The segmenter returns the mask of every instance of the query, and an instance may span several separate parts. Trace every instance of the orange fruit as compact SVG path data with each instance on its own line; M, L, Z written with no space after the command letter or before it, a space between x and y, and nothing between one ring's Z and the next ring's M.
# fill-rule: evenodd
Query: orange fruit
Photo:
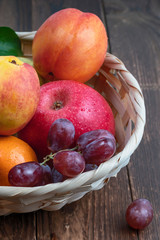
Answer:
M25 162L35 161L37 162L38 161L36 155L34 151L27 143L20 139L14 136L1 136L0 139L0 186L10 186L10 184L8 181L8 174L11 168L18 164Z

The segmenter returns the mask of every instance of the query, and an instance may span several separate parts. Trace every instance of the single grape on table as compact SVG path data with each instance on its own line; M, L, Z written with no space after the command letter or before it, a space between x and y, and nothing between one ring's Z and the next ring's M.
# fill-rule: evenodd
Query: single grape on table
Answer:
M151 222L153 218L153 209L151 203L146 199L136 199L129 205L126 211L126 220L129 226L135 229L143 229L148 226Z

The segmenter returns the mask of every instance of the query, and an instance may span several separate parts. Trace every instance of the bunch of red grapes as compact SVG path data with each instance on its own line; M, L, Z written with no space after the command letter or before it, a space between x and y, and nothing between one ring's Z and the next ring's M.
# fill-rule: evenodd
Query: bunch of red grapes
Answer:
M83 134L79 137L75 144L75 128L71 121L64 119L56 119L51 126L48 135L48 140L47 145L52 154L45 156L43 163L33 162L27 162L17 165L10 170L8 177L10 184L14 186L29 187L47 185L45 184L61 182L68 178L72 178L83 172L89 171L97 168L102 163L110 159L114 154L116 150L116 142L114 137L111 133L106 130L101 129L87 132ZM151 223L153 216L153 209L150 203L147 199L137 199L131 203L128 207L126 211L126 220L129 226L135 229L143 229ZM50 162L51 161L53 166L52 168L45 162Z
M11 169L8 175L9 182L13 186L29 187L45 185L51 183L61 182L68 178L72 178L83 172L95 169L102 163L110 159L114 154L116 150L116 142L114 137L111 133L106 130L101 129L87 132L83 134L79 137L75 144L75 128L71 121L65 118L61 118L54 121L50 128L48 135L47 144L51 154L45 157L43 163L33 162L27 162L17 165ZM53 165L52 170L49 165L45 163L52 161Z

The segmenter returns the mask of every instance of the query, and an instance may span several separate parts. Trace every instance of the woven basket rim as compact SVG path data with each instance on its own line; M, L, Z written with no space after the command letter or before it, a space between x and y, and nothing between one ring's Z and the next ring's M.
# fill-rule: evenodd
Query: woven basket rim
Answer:
M85 193L85 188L83 189L83 183L90 185L98 184L98 181L103 178L105 182L106 177L105 170L110 168L111 176L113 176L112 169L115 169L115 177L120 169L128 164L130 157L135 150L138 146L141 140L143 135L146 118L146 114L144 101L143 94L139 85L139 84L132 74L127 70L123 62L115 56L109 53L107 53L105 60L109 66L113 69L120 71L124 78L130 88L131 93L134 99L138 94L139 101L137 104L138 110L136 119L136 123L134 131L129 140L125 146L123 150L114 156L109 160L101 164L98 169L83 173L76 177L72 179L68 179L63 182L57 183L52 183L44 186L34 187L22 187L4 186L0 186L0 199L11 198L16 195L22 198L24 194L28 194L28 196L32 195L33 197L45 194L46 192L50 194L56 193L57 195L63 193L66 188L68 193L74 189L74 190L78 187L82 187L82 189ZM36 33L36 30L31 32L16 32L19 37L23 40L33 40ZM25 200L23 198L22 202L25 203ZM32 203L32 197L29 202ZM108 173L107 178L110 177ZM49 198L49 194L47 198Z

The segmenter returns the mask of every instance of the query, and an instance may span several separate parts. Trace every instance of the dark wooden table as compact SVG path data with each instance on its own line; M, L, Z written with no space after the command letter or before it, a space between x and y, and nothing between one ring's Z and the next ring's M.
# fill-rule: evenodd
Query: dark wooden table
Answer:
M77 240L160 240L160 132L160 110L159 106L160 102L160 0L136 0L132 1L126 0L42 0L0 0L0 26L8 26L12 28L16 31L28 31L37 30L44 21L53 13L63 8L72 7L85 11L93 12L101 18L105 25L108 33L109 41L109 47L108 51L115 55L123 61L128 69L138 80L144 94L147 116L147 120L143 139L136 152L132 155L131 160L127 167L123 168L116 178L112 178L108 184L102 189L88 194L80 200L64 207L60 210L55 212L50 212L40 211L23 214L15 214L0 217L0 240L12 239L17 240ZM151 224L144 231L135 231L128 227L125 221L125 211L130 202L137 198L148 198L154 207L154 218Z

